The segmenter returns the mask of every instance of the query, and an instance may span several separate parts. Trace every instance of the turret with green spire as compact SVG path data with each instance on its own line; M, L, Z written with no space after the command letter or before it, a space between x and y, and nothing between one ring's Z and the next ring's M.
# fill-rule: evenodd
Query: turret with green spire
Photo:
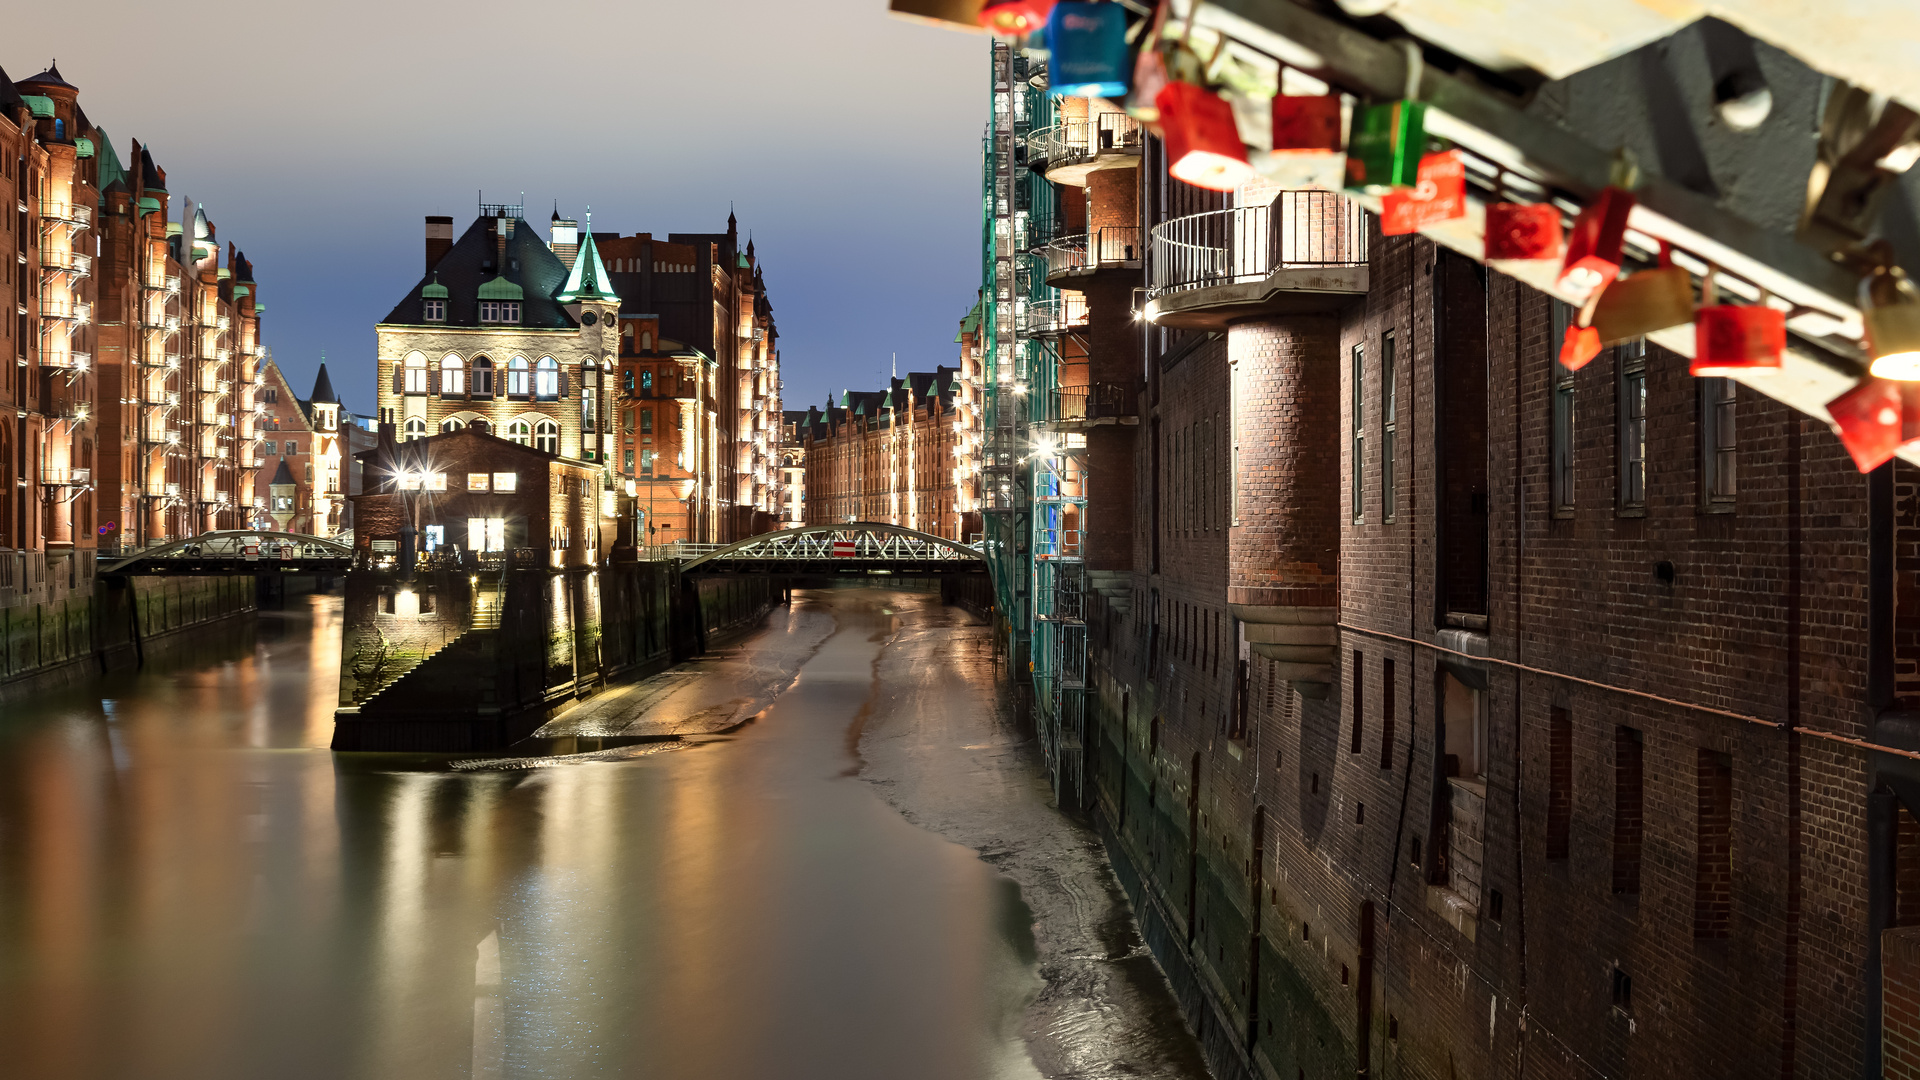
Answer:
M555 297L562 303L573 303L583 300L619 301L619 297L611 288L610 278L598 253L591 228L591 212L588 211L581 244L564 287Z

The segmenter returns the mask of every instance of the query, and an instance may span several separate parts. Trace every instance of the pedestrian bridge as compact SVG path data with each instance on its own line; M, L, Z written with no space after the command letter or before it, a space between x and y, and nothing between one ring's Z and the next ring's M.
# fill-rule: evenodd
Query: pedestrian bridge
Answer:
M873 522L852 522L843 524L810 526L759 535L726 545L679 543L666 550L683 573L762 573L800 576L870 574L924 575L929 574L986 573L985 553L973 546L896 525Z
M352 561L352 548L347 542L311 535L256 531L217 531L132 552L114 560L100 559L97 572L103 575L197 575L283 573L344 573Z

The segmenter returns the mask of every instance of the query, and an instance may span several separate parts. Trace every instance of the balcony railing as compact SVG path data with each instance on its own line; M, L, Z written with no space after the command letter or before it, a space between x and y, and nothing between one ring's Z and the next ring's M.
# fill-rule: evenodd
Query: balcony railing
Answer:
M181 279L179 275L159 276L155 275L143 280L143 288L172 294L179 292L181 287Z
M1246 207L1191 215L1166 221L1153 229L1149 276L1150 297L1178 291L1257 282L1282 269L1366 265L1367 233L1363 210L1336 193L1317 191L1283 191L1270 206Z
M1138 153L1142 145L1142 127L1136 119L1122 112L1106 112L1090 119L1070 120L1028 136L1029 161L1043 158L1048 169L1080 163L1106 153Z
M43 219L84 227L92 223L92 208L80 205L43 204L41 214Z
M1141 232L1138 226L1106 226L1087 234L1063 237L1049 243L1042 250L1050 277L1059 273L1138 266L1142 257Z
M1122 387L1115 384L1097 384L1092 386L1062 387L1050 390L1045 401L1046 415L1033 418L1040 423L1063 423L1084 422L1135 416L1138 403Z
M66 369L82 371L90 367L92 358L89 352L73 351L61 353L43 350L40 359L43 367Z
M44 269L59 272L67 272L80 276L86 276L90 274L93 260L92 256L71 251L52 250L41 252L41 264Z
M74 322L82 325L91 319L92 304L67 300L57 300L43 299L40 304L40 311L43 318Z
M1078 293L1048 300L1030 302L1027 307L1024 330L1028 336L1051 336L1083 329L1089 324L1088 308L1084 295Z

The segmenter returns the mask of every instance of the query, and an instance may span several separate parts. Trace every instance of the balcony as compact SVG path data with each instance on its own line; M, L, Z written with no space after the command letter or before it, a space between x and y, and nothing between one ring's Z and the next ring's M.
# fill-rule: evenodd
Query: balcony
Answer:
M216 331L224 332L230 330L231 326L231 317L223 314L216 317L214 321L214 327Z
M177 294L181 288L181 279L179 275L169 275L167 276L150 276L143 281L143 288L168 294Z
M92 305L88 303L69 300L55 300L43 299L40 303L40 313L43 319L70 323L75 326L90 322Z
M79 371L90 369L92 357L88 352L69 351L57 353L42 349L40 360L42 367Z
M1089 320L1087 303L1083 293L1072 292L1055 299L1031 302L1024 309L1023 330L1027 337L1054 337L1086 330ZM978 385L977 376L972 382Z
M1091 172L1114 168L1131 168L1137 165L1143 146L1142 128L1137 120L1122 112L1106 112L1090 119L1070 120L1028 135L1027 163L1051 182L1084 187Z
M175 314L168 314L163 316L151 317L142 322L142 327L146 330L170 334L179 332L180 326L180 317Z
M1220 330L1231 320L1257 316L1330 311L1364 294L1369 287L1366 220L1359 206L1332 192L1281 191L1270 206L1245 207L1192 215L1167 221L1153 228L1149 263L1147 319L1158 325L1187 329Z
M71 251L45 250L41 252L41 267L49 276L58 273L69 274L76 278L85 277L91 274L92 256Z
M1074 282L1083 281L1103 271L1139 271L1142 265L1141 230L1136 226L1108 226L1097 229L1093 233L1062 237L1048 243L1039 252L1045 259L1047 284L1055 287L1076 288Z
M1137 396L1119 385L1102 383L1091 386L1057 387L1035 401L1037 414L1030 419L1034 425L1060 431L1083 431L1089 427L1117 425L1138 425Z
M89 207L77 205L42 204L41 216L44 221L56 222L79 228L85 228L91 224L93 212Z

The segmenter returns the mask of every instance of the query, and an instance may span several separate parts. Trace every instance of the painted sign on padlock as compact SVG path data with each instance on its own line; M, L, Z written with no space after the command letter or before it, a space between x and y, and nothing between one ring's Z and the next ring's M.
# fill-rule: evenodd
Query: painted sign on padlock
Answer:
M1415 232L1422 228L1464 216L1466 212L1465 173L1463 162L1457 150L1424 155L1419 165L1416 186L1410 191L1395 190L1381 197L1381 226L1383 235L1401 235Z

